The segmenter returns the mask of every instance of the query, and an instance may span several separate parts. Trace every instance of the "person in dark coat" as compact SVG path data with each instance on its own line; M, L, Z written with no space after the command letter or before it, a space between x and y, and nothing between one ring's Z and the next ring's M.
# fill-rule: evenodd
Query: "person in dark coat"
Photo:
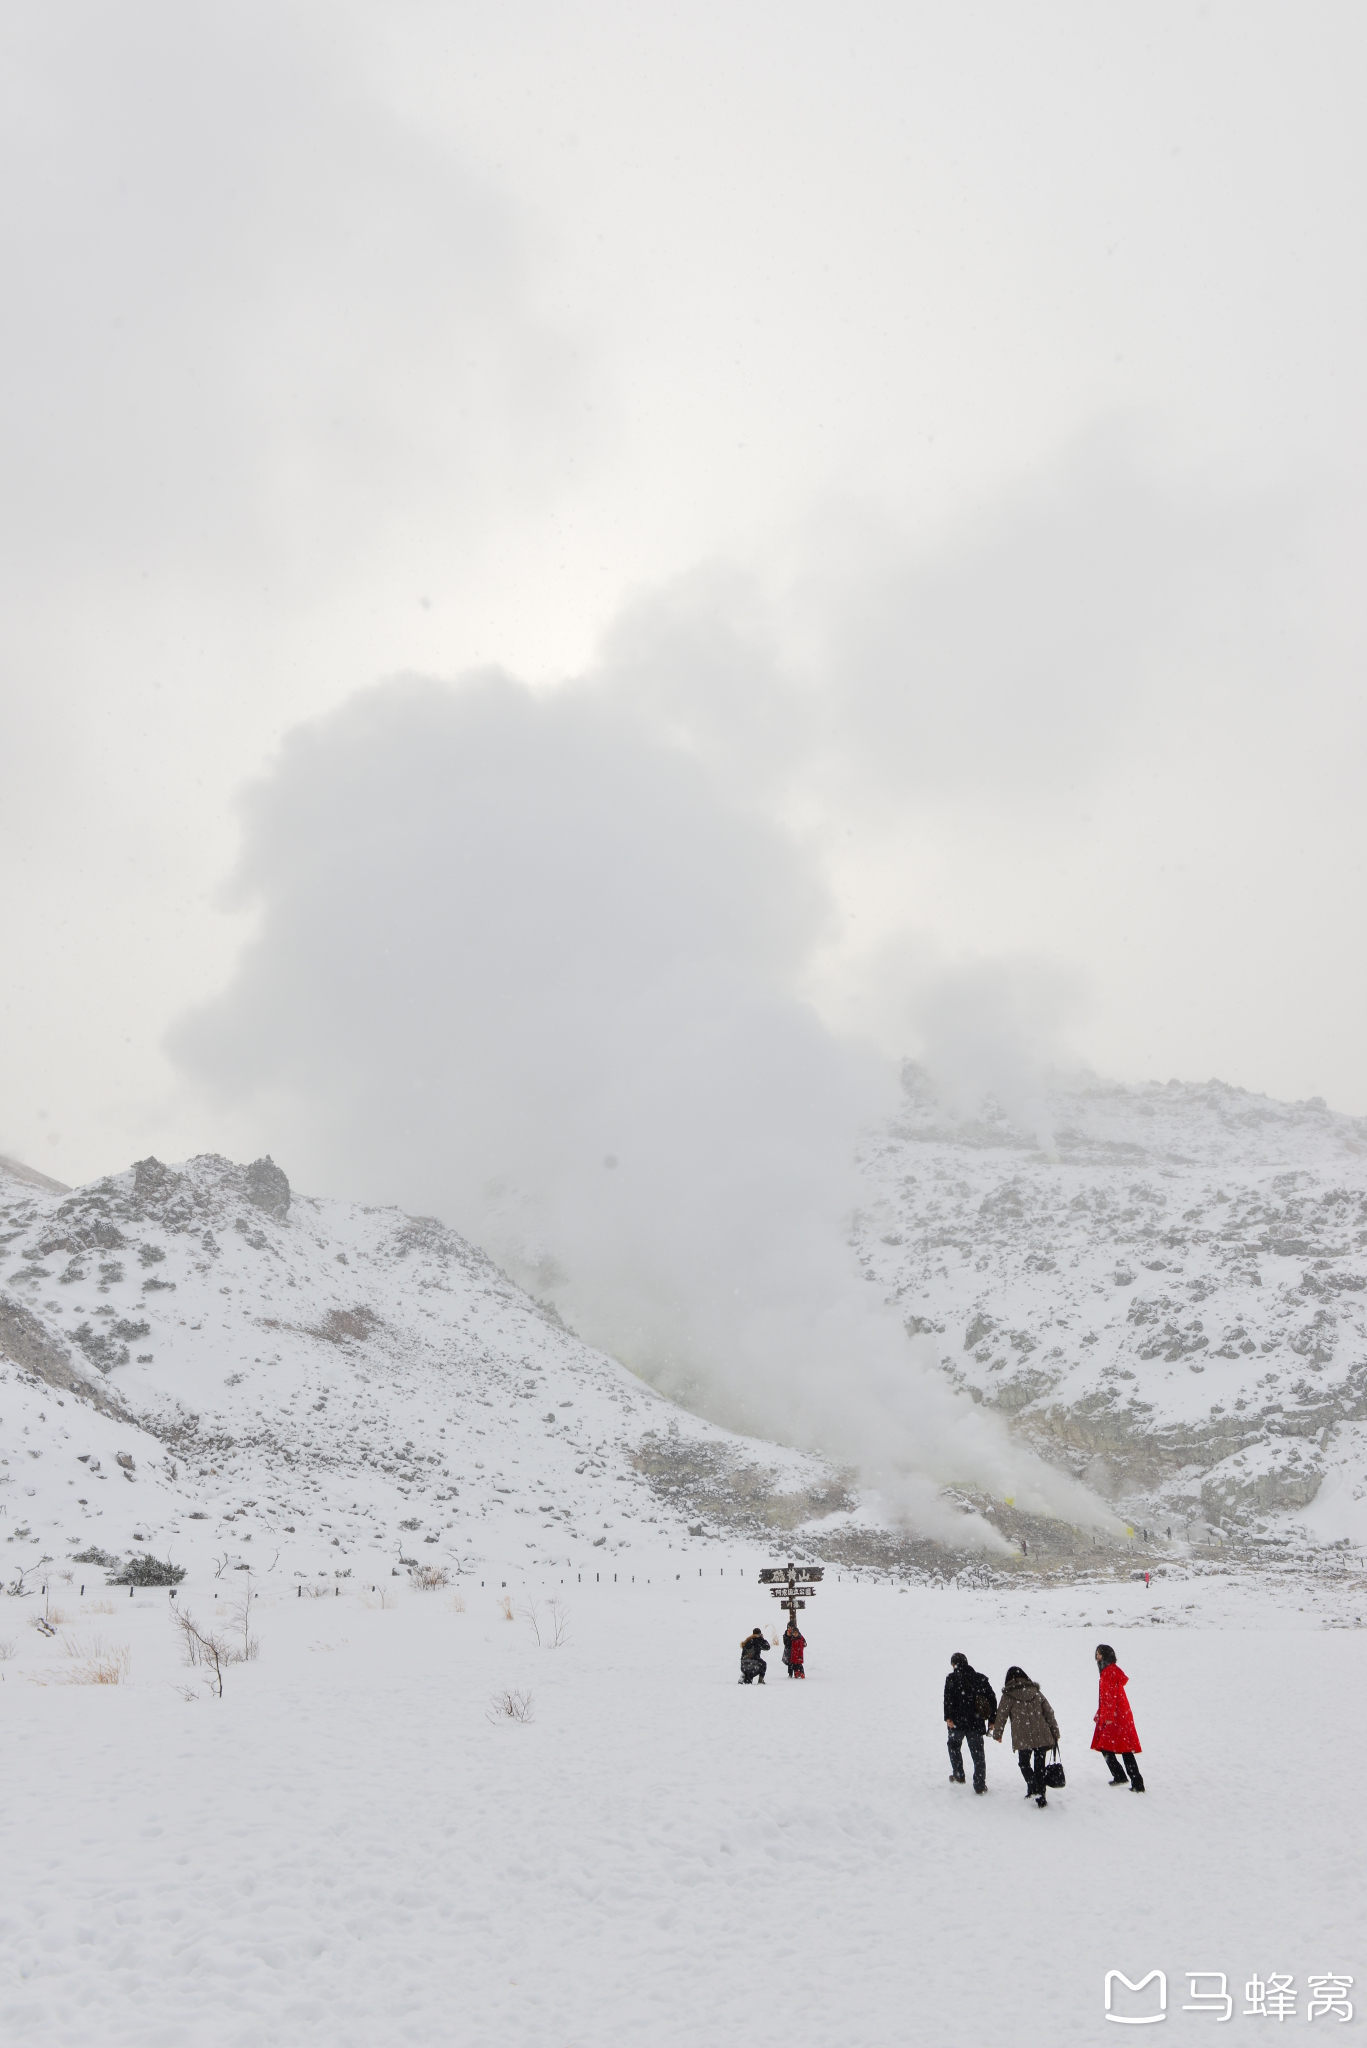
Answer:
M759 1684L764 1685L767 1671L767 1665L761 1653L771 1646L758 1624L750 1635L741 1641L741 1673L739 1682L749 1685L757 1679Z
M1041 1809L1047 1804L1044 1773L1049 1745L1058 1746L1059 1728L1053 1709L1037 1684L1019 1666L1011 1666L1005 1675L1000 1703L993 1722L993 1738L1000 1742L1005 1725L1010 1721L1013 1747L1026 1785L1026 1797L1035 1799Z
M951 1667L944 1686L944 1718L948 1733L947 1745L951 1764L951 1781L965 1783L962 1748L967 1741L974 1768L974 1792L981 1795L986 1789L984 1741L985 1724L997 1714L997 1698L987 1678L973 1669L964 1653L955 1651L951 1658Z
M1099 1705L1095 1720L1096 1725L1091 1747L1103 1755L1108 1766L1112 1786L1129 1786L1135 1792L1144 1793L1145 1785L1135 1758L1142 1749L1126 1694L1127 1676L1118 1665L1114 1649L1105 1643L1096 1647L1095 1659L1099 1668Z

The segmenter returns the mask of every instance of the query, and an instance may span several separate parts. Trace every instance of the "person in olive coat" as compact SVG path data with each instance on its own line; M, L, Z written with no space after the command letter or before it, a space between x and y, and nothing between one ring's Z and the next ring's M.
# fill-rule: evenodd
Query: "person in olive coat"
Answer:
M1038 1685L1018 1666L1012 1665L1005 1675L1001 1699L992 1727L993 1738L1000 1743L1005 1725L1010 1722L1013 1748L1027 1788L1026 1798L1033 1797L1041 1809L1047 1804L1044 1774L1047 1750L1059 1742L1059 1729L1052 1707Z
M996 1695L987 1678L973 1669L964 1653L955 1651L951 1658L951 1667L944 1686L944 1719L948 1733L947 1742L953 1782L964 1783L963 1742L967 1741L974 1768L974 1792L981 1795L986 1789L984 1742L986 1724L997 1712Z

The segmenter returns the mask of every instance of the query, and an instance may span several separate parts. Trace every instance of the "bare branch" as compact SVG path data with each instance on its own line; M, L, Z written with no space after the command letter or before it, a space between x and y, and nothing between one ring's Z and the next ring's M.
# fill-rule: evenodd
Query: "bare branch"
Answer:
M485 1717L497 1726L507 1719L524 1724L533 1720L532 1697L530 1691L504 1688L497 1691L491 1695Z
M567 1605L559 1595L551 1597L548 1603L550 1618L549 1628L550 1646L557 1648L564 1646L569 1641L569 1611Z
M230 1659L229 1645L221 1635L197 1625L188 1609L175 1610L172 1623L182 1635L186 1661L190 1666L206 1668L210 1689L222 1698L224 1666Z

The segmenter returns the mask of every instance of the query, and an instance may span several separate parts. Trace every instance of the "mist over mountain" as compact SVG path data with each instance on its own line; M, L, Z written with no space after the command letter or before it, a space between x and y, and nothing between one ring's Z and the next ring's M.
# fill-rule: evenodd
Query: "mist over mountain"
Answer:
M360 1578L418 1563L471 1572L494 1561L585 1569L632 1549L662 1551L825 1524L835 1543L883 1530L875 1502L858 1503L830 1465L732 1435L674 1406L577 1338L479 1252L433 1219L300 1196L269 1158L245 1167L208 1155L171 1168L151 1158L82 1190L64 1190L0 1169L0 1354L7 1384L0 1410L0 1509L11 1570L92 1548L117 1559L140 1547L228 1567ZM975 1516L963 1528L1004 1547Z
M269 1158L244 1168L210 1155L172 1169L153 1159L84 1189L67 1190L12 1161L0 1164L0 1356L12 1381L0 1415L0 1502L15 1567L92 1548L115 1559L144 1546L261 1569L362 1576L427 1562L470 1572L511 1556L575 1570L623 1554L761 1541L822 1558L940 1567L920 1536L1004 1563L1023 1533L1047 1570L1144 1522L1160 1555L1221 1546L1245 1556L1367 1538L1367 1121L1222 1086L1050 1080L1039 1092L1042 1123L1015 1122L992 1099L964 1118L919 1067L907 1067L900 1111L866 1140L859 1161L864 1194L846 1250L851 1286L904 1349L903 1375L885 1386L843 1375L838 1314L814 1333L812 1356L829 1368L827 1407L799 1384L749 1380L746 1400L772 1428L741 1435L696 1412L714 1390L694 1384L684 1407L568 1330L555 1309L434 1218L299 1195ZM922 1414L951 1418L925 1449L899 1439L911 1384ZM946 1462L935 1494L899 1485L898 1455ZM1058 1523L1030 1479L1050 1471L1081 1511ZM801 1448L803 1428L825 1428L831 1448L815 1458ZM994 1444L1003 1477L982 1485L983 1443Z

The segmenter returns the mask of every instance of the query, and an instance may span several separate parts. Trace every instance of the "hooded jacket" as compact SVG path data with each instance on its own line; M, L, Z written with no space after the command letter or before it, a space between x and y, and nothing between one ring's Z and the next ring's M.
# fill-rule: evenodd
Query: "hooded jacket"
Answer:
M956 1666L949 1672L944 1685L944 1720L953 1722L957 1733L982 1732L985 1725L997 1712L997 1699L988 1679L970 1666Z
M1111 1753L1140 1753L1141 1746L1126 1694L1127 1676L1115 1662L1101 1668L1099 1686L1099 1705L1095 1720L1096 1725L1091 1747L1095 1750Z
M1043 1749L1057 1745L1060 1739L1058 1725L1052 1707L1037 1684L1028 1680L1023 1683L1019 1680L1004 1688L992 1728L993 1736L999 1736L1009 1719L1011 1727L1011 1745L1014 1750Z

